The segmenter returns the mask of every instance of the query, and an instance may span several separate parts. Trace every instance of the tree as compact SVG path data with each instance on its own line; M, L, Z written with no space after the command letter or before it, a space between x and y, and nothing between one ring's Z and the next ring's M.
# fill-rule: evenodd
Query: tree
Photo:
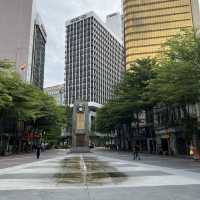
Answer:
M140 130L139 129L139 125L140 121L139 114L144 110L149 113L152 109L153 105L146 100L146 96L144 96L144 92L146 88L149 83L148 82L154 75L154 69L157 64L156 59L145 58L147 59L140 59L134 62L129 70L125 73L123 81L119 85L116 89L115 96L114 100L105 105L104 107L97 111L97 115L96 124L97 129L102 132L110 132L118 129L118 132L122 132L123 135L122 140L126 140L123 138L127 138L126 134L129 133L129 140L132 136L131 132L132 122L135 122L137 125L136 129L139 135ZM124 129L125 128L127 129L124 131L119 131Z
M199 59L200 51L200 40L193 31L183 31L173 38L168 41L165 45L165 52L162 58L161 63L155 70L156 76L150 80L146 93L151 102L170 108L175 106L181 109L183 114L182 125L184 128L187 141L190 142L195 131L193 131L196 126L196 117L192 116L188 106L196 104L199 100L200 92L200 57ZM193 123L194 127L190 128Z
M0 62L0 112L11 103L12 99L12 98L9 94L8 90L7 89L3 83L5 83L9 73L12 73L11 66L7 63L4 64L4 62Z
M52 138L57 138L61 131L61 127L66 123L66 111L64 107L57 106L55 100L51 97L50 97L41 90L34 86L24 82L20 78L16 73L13 66L8 62L0 62L0 131L1 133L5 126L4 122L11 123L15 125L15 129L6 130L11 132L10 134L15 136L16 140L20 139L16 134L18 131L18 124L20 123L24 125L24 132L27 126L33 132L42 133L46 132Z
M181 31L175 36L170 39L164 44L163 49L164 50L162 55L161 56L164 60L175 61L179 62L180 61L184 62L184 61L188 62L188 61L199 67L200 63L200 40L198 34L195 30L187 29L188 30L184 29Z
M184 130L187 141L191 141L192 136L198 132L197 129L198 126L197 117L190 112L189 107L199 102L200 90L200 40L195 31L191 30L183 30L174 37L167 41L163 48L163 53L159 59L152 59L148 58L137 60L133 63L131 68L125 74L122 83L117 87L114 100L107 104L97 112L97 128L102 131L110 131L118 127L122 128L124 123L129 126L134 121L137 125L138 131L140 119L138 116L141 111L145 111L146 115L146 121L150 126L148 127L151 133L154 132L153 122L154 124L153 113L154 106L165 107L167 111L165 115L168 115L168 111L172 110L176 108L180 109L183 114L181 121L181 126ZM170 124L169 119L166 123L167 128Z

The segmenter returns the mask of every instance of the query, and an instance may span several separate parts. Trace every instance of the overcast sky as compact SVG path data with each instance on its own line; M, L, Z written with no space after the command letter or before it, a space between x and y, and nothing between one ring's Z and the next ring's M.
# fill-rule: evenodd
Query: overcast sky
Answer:
M45 87L50 86L64 82L64 50L65 42L64 44L65 38L64 40L65 34L65 21L83 14L90 11L95 11L104 21L106 16L107 15L117 11L121 11L121 0L37 0L37 6L47 31L48 36L48 40L46 50L45 78Z

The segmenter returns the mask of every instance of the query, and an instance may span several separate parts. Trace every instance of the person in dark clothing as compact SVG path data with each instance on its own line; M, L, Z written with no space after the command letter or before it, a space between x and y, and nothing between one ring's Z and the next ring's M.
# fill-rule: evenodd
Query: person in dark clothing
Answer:
M134 154L133 159L136 160L140 160L140 154L139 156L140 149L139 145L135 145L134 148L133 152L134 150Z
M36 153L37 159L41 158L40 157L40 153L41 149L40 146L37 146Z

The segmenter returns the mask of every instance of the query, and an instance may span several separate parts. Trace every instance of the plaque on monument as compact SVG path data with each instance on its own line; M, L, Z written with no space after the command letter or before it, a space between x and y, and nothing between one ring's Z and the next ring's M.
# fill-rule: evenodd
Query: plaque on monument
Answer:
M85 129L85 119L84 112L77 112L76 115L76 129L79 130Z
M89 130L88 131L89 124L88 126L89 121L88 117L89 117L88 103L86 102L82 102L78 101L74 104L73 113L73 120L72 139L72 147L71 151L74 152L80 153L89 152L89 134L88 136Z

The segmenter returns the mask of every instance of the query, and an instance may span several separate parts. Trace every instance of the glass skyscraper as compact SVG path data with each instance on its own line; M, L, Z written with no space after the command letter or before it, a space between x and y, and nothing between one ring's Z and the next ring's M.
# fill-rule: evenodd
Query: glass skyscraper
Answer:
M175 35L182 29L196 27L194 28L198 28L200 19L199 16L199 9L198 0L123 0L124 34L126 64L127 69L131 63L137 59L147 57L154 57L160 54L162 51L161 45L166 42L166 40Z
M34 26L33 43L32 57L31 76L31 83L41 89L43 89L44 81L44 74L45 56L45 49L46 45L47 37L46 31L39 16L38 14L35 20Z

